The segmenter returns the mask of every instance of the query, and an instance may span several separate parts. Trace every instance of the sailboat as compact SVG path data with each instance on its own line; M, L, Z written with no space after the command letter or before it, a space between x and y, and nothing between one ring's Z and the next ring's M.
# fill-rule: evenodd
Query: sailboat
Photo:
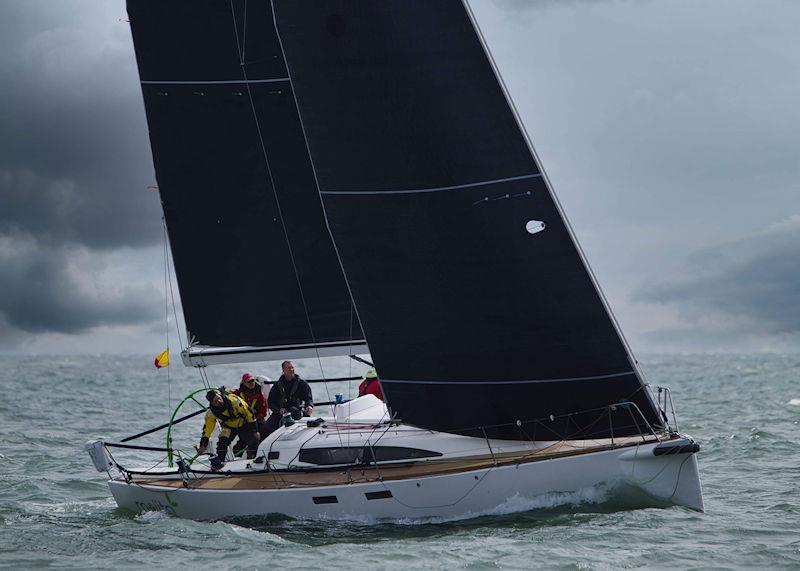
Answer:
M207 460L167 448L171 466L137 470L117 464L103 439L87 445L98 470L108 471L110 489L119 506L135 510L164 510L181 517L206 519L279 513L297 517L456 518L486 513L517 499L576 492L602 485L633 486L655 502L704 510L695 439L678 431L670 391L650 388L608 305L556 197L466 1L208 0L190 2L127 0L157 177L190 343L181 355L185 364L203 369L217 364L369 354L380 375L385 403L371 395L331 404L330 414L285 424L262 442L254 459L230 459L219 472L211 470Z

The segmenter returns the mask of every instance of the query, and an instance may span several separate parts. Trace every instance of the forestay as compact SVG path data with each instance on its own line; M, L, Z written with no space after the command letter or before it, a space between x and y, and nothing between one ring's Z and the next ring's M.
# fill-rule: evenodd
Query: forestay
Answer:
M591 276L511 108L466 7L458 0L427 2L352 0L273 0L273 11L327 218L391 410L403 421L434 429L507 438L586 438L647 432L644 418L655 426L662 422ZM629 400L640 408L622 407L563 417L559 415L603 406Z
M363 353L367 350L326 224L268 2L224 1L128 0L128 8L141 80L158 185L171 244L194 364L300 356Z

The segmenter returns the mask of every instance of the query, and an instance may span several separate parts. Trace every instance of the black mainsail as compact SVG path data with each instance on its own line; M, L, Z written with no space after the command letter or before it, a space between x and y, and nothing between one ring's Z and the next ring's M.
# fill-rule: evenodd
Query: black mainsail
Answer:
M368 351L331 241L268 3L239 0L128 0L127 4L143 92L157 179L176 269L187 329L193 344L184 360L194 364L302 356L364 353Z
M272 0L275 21L328 223L391 409L401 420L432 429L509 438L596 438L645 432L647 423L662 425L659 413L604 302L511 107L466 6L459 0L412 2L405 0ZM633 402L612 412L603 406L619 402Z

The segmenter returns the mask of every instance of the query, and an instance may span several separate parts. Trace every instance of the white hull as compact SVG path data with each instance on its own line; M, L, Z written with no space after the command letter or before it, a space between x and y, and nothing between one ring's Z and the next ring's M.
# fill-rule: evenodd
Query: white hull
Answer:
M365 519L467 518L491 512L505 505L524 505L519 499L534 499L545 494L578 492L601 485L629 484L639 488L658 502L682 506L703 512L704 507L695 454L690 452L656 456L653 452L658 442L537 461L434 476L370 483L275 489L206 489L154 486L113 480L108 483L119 506L138 512L164 510L173 515L193 519L210 520L228 517L279 514L302 518ZM366 494L374 492L391 493L391 497L368 500ZM322 501L332 502L334 496L337 503L314 503Z
M282 514L294 517L368 520L467 518L499 510L505 512L525 509L546 495L580 493L599 486L623 486L639 488L659 504L672 504L703 511L703 501L696 460L697 446L691 438L670 434L587 441L526 442L477 438L431 431L388 421L385 405L370 395L337 407L332 417L322 424L301 422L278 429L260 444L256 460L230 460L221 472L210 472L206 458L198 459L181 474L175 468L129 472L116 465L103 451L101 441L88 446L98 469L109 470L119 468L122 475L108 483L119 506L138 512L162 510L183 518L210 520L231 517ZM358 456L335 465L350 452ZM373 460L364 456L372 450Z

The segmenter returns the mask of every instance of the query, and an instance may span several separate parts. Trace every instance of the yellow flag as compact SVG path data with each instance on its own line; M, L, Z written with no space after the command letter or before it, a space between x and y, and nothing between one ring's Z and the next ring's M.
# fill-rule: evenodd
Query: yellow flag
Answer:
M154 364L156 368L162 368L170 365L169 355L169 351L168 349L156 356L154 360Z

